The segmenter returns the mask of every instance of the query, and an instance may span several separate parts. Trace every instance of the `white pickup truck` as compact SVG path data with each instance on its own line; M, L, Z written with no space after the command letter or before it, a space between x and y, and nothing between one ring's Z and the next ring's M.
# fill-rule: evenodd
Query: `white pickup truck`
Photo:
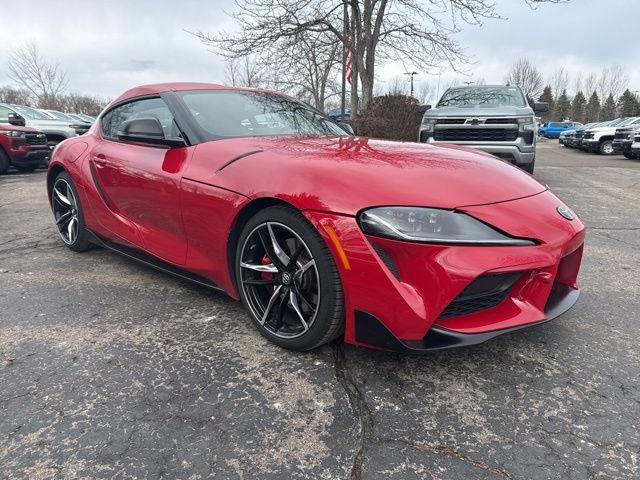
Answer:
M592 128L585 131L581 144L581 148L586 151L599 153L605 155L610 155L615 154L614 141L617 128L627 127L640 126L640 117L629 117L616 120L603 126Z

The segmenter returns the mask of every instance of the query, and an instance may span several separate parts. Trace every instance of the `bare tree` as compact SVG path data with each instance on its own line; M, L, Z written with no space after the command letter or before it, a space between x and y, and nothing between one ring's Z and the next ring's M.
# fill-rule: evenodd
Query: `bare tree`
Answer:
M93 116L97 116L111 100L97 96L86 95L75 93L73 93L57 97L57 103L56 108L65 112L76 113L81 113Z
M417 85L415 91L415 95L417 100L422 104L429 104L433 99L435 93L433 89L433 85L429 82L425 80L421 80Z
M57 63L50 63L42 57L35 43L29 43L13 52L10 56L8 63L8 77L21 87L29 91L37 99L39 107L50 108L55 106L56 97L64 91L67 85L67 76Z
M629 77L624 68L620 65L615 65L603 68L596 85L597 91L601 100L612 96L614 100L618 98L627 87L629 82Z
M5 86L0 88L0 103L5 103L22 105L26 105L30 106L32 101L32 97L31 93L27 90L23 89L19 89L9 86Z
M444 63L455 69L460 61L466 60L463 49L455 39L455 33L459 31L462 23L479 24L485 19L498 17L493 0L403 0L399 1L383 0L237 0L238 11L232 15L240 27L232 33L222 32L211 34L199 31L194 33L202 42L229 57L236 58L263 51L288 38L293 38L304 32L325 32L332 35L352 53L351 110L357 111L358 79L362 85L362 100L365 105L372 97L374 89L375 69L380 60L406 60L425 72ZM530 5L560 0L524 0ZM343 9L347 10L348 19L343 24ZM346 33L344 24L349 25Z
M255 88L265 87L267 82L265 76L265 68L254 56L249 55L239 58L231 58L227 60L225 71L225 82L232 86Z
M553 93L557 96L563 91L568 89L570 80L569 74L563 65L554 71L551 75L549 79L548 84L551 88ZM577 91L581 88L577 88L576 91Z
M513 63L505 80L508 84L519 86L529 101L539 98L542 92L544 85L543 77L533 63L528 58L524 57Z

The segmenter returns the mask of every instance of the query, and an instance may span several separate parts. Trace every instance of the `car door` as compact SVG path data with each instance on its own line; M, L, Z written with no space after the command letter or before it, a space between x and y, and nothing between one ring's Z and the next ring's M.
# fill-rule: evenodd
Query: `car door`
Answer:
M98 216L103 226L127 241L164 260L179 265L184 265L187 249L180 207L180 181L189 151L188 147L170 148L166 146L126 142L118 139L118 129L125 121L143 118L155 118L159 120L167 138L179 136L172 113L160 97L135 100L116 107L104 115L101 120L101 138L95 143L90 154L90 168L93 179L109 214Z

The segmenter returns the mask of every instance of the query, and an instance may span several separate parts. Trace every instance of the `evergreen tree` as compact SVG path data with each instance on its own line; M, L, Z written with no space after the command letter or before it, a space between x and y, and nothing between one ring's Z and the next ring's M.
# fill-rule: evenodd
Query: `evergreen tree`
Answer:
M542 94L540 95L539 100L541 102L545 102L549 104L549 111L545 113L541 116L543 123L549 121L552 117L554 109L554 100L552 90L548 84L544 89Z
M561 94L558 98L555 107L554 116L557 121L561 121L567 118L571 115L571 103L566 91L566 89L564 89Z
M618 103L619 115L623 117L628 117L637 115L637 113L640 107L638 100L634 94L632 94L628 89L623 92L620 98Z
M601 107L599 98L595 90L590 97L585 108L585 121L589 123L592 122L598 121L599 116Z
M599 117L600 121L606 121L615 119L617 117L616 112L616 104L612 94L609 94L605 102L602 106Z
M574 97L571 104L571 117L573 121L581 122L584 123L585 119L585 113L586 99L584 94L582 91L578 91Z

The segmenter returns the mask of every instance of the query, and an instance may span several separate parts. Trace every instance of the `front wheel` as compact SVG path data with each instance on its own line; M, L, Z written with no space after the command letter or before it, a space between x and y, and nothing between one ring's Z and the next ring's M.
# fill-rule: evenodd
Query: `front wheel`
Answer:
M235 268L238 290L241 300L262 335L281 347L302 351L315 348L340 336L343 330L343 291L337 268L328 247L316 230L302 214L289 207L276 206L264 209L251 218L241 233L235 257Z
M601 142L599 148L599 153L603 155L612 155L614 152L613 146L613 142L611 140L608 140Z
M636 154L635 156L632 152L623 152L624 157L631 160L636 158Z
M79 252L88 250L93 246L89 240L89 234L85 227L82 206L80 202L76 187L68 173L63 171L56 177L51 194L51 204L56 224L61 238L67 247L72 250Z
M527 164L521 165L521 168L525 171L530 174L532 174L534 173L535 161L535 157L533 158L531 162Z

